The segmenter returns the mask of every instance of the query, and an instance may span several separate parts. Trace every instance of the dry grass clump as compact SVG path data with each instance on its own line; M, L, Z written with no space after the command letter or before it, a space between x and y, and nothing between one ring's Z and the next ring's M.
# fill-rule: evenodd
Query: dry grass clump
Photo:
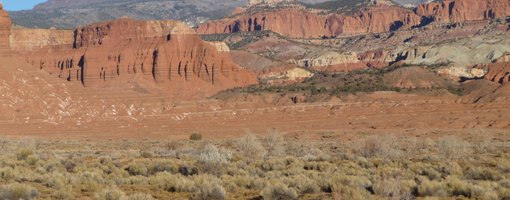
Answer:
M187 139L180 141L106 141L102 142L80 141L10 141L2 144L4 151L0 156L0 182L6 186L0 187L0 199L28 199L32 198L49 199L119 199L123 200L184 199L386 199L395 200L442 198L451 199L509 199L510 192L510 144L502 139L491 139L489 147L481 137L470 136L466 139L450 136L437 139L378 135L363 135L351 141L336 140L331 138L316 140L302 140L295 137L287 137L276 133L263 138L251 135L225 141L191 141Z

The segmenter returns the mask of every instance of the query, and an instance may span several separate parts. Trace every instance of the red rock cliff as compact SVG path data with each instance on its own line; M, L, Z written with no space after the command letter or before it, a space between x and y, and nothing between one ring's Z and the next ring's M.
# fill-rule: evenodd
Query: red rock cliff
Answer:
M504 18L510 15L510 1L506 0L446 0L442 2L435 2L421 5L416 8L416 13L421 16L432 17L434 21L442 23L454 23L475 20L484 20L498 18Z
M446 23L453 23L477 20L483 20L499 18L504 18L510 15L510 0L446 0L441 3L435 2L421 5L413 11L401 7L382 4L364 9L352 15L342 15L338 14L320 15L308 10L301 8L288 8L254 13L249 9L245 12L225 19L207 22L199 26L197 30L199 34L213 34L239 32L246 32L262 30L270 30L294 38L315 38L325 36L333 36L354 34L386 32L401 29L408 29L418 25L423 25L431 22Z
M197 30L198 34L214 34L223 33L246 32L268 30L284 35L295 38L315 38L325 36L335 36L343 34L375 33L392 31L400 28L413 26L420 24L421 18L411 11L395 6L380 5L376 7L368 8L353 15L347 16L337 14L325 15L319 15L305 9L297 8L289 8L280 10L251 14L246 13L230 18L208 22L199 26Z
M234 17L208 22L199 26L197 30L198 34L213 34L226 33L245 32L270 30L274 32L292 37L301 38L317 37L330 35L329 30L324 26L326 18L305 10L297 9L285 9L281 10L251 14L244 14Z
M75 32L74 49L62 48L45 48L28 56L29 62L59 77L72 81L79 81L86 86L96 86L108 83L132 83L133 81L146 84L159 86L172 95L184 95L184 93L209 95L224 89L256 83L256 78L252 73L235 64L226 53L218 52L215 47L202 41L194 31L181 22L173 21L141 21L129 19L121 19L113 21L100 23L78 28Z
M9 38L11 27L11 21L9 15L3 8L2 4L0 2L0 54L2 54L2 52L9 51L10 47L9 42Z
M395 6L380 5L376 7L371 7L361 11L353 15L346 16L338 15L331 15L327 18L326 25L333 36L345 34L379 33L393 31L403 28L409 28L421 24L421 17L408 10Z

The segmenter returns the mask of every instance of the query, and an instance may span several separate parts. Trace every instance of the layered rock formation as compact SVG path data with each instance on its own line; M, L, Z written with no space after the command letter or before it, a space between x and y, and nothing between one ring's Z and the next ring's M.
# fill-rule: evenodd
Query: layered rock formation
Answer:
M99 23L77 28L74 35L73 48L51 46L26 56L29 62L49 72L69 81L78 81L87 86L96 86L111 82L136 84L161 86L168 94L179 95L183 90L194 89L187 95L195 95L200 94L206 96L223 89L257 83L254 75L232 62L227 53L219 52L215 46L202 41L191 28L180 22L174 21L141 21L125 18L117 20Z
M334 37L344 35L348 35L368 33L379 33L407 29L424 26L433 23L457 23L476 20L485 20L499 18L504 18L510 15L510 2L507 0L448 0L441 3L431 3L421 5L413 11L402 7L384 4L376 4L376 6L363 9L352 15L335 14L321 15L313 11L298 7L269 10L261 9L263 11L257 11L257 9L249 9L245 12L222 20L210 21L199 26L197 30L201 34L213 34L257 31L268 30L293 38L305 38Z
M10 40L10 45L12 50L19 51L32 51L40 49L47 46L73 45L74 39L74 31L70 30L43 29L13 28L11 31Z
M0 4L0 57L1 55L1 54L5 54L5 52L9 50L9 38L11 27L11 21L7 12L3 10L3 7L1 3Z

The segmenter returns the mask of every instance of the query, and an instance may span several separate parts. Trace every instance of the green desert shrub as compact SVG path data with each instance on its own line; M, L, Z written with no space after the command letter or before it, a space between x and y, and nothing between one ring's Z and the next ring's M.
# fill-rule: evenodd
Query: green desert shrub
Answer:
M3 186L0 190L0 199L13 200L21 199L23 200L36 199L39 195L39 194L38 190L29 185L22 184L18 183L14 183L9 185Z
M278 181L277 181L267 185L261 192L261 196L262 196L264 200L281 200L283 199L290 200L299 198L297 193L294 189L290 188L286 185Z

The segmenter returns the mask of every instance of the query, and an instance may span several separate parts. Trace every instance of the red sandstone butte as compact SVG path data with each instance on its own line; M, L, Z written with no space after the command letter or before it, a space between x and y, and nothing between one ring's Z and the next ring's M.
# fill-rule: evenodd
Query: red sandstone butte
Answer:
M115 84L136 83L162 88L168 94L173 96L192 95L206 96L225 89L249 85L257 82L255 75L234 63L226 52L217 51L216 47L201 40L194 30L181 22L169 20L165 21L143 21L124 18L117 20L93 24L76 28L72 45L49 46L26 56L30 63L68 81L78 81L87 86L101 86L111 82Z

